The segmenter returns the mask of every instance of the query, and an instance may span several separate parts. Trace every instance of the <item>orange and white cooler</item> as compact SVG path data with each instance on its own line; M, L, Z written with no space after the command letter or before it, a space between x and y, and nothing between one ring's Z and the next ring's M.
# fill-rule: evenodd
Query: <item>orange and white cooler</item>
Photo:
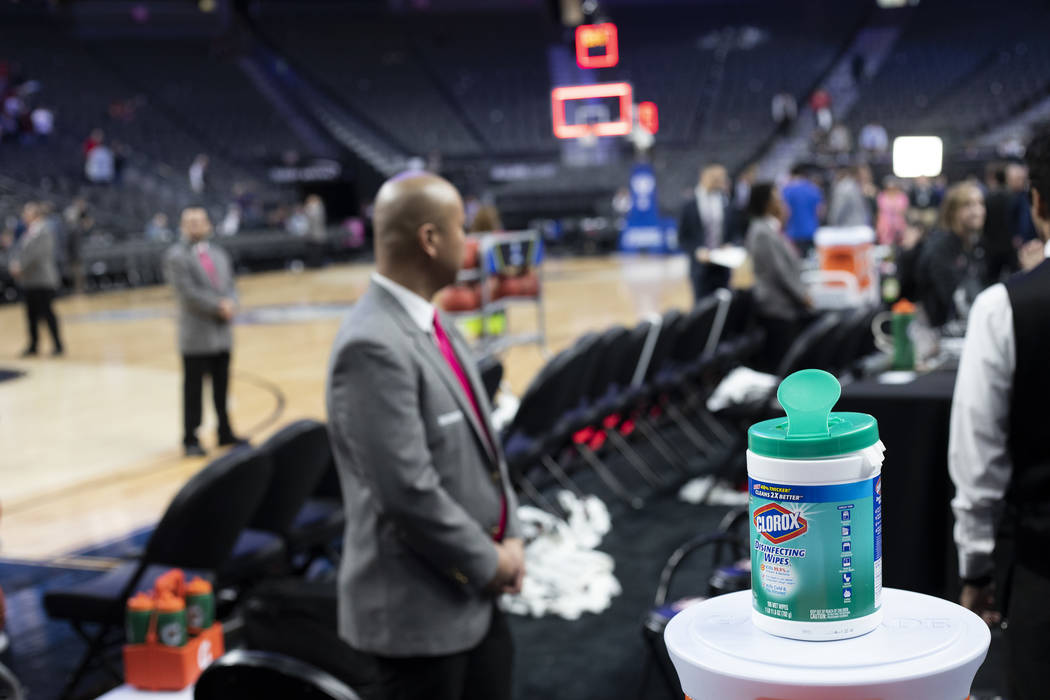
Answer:
M846 302L876 301L878 293L878 284L874 251L875 231L867 226L847 227L821 227L816 231L814 239L819 265L819 285L829 293L854 297Z
M695 700L965 700L969 696L971 683L988 650L991 635L986 625L975 613L943 599L895 589L883 589L883 623L870 633L850 639L820 642L794 640L770 635L751 624L751 591L745 591L712 598L685 609L671 620L665 631L665 642L686 696Z

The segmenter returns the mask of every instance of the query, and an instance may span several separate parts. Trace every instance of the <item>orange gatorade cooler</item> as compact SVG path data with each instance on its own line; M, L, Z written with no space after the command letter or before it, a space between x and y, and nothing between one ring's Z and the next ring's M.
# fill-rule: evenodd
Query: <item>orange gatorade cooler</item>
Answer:
M875 270L874 253L875 231L869 226L855 226L853 227L822 227L817 230L814 239L821 271L848 273L856 278L859 291L863 295L871 294L875 284Z

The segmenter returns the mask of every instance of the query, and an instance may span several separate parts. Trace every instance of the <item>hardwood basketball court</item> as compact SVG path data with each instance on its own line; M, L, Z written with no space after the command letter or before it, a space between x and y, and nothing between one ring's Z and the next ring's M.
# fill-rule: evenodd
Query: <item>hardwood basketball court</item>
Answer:
M69 553L116 538L155 522L183 482L218 454L214 451L205 459L184 459L181 448L181 369L175 341L174 300L166 287L66 298L56 303L68 355L57 360L48 356L50 346L45 332L39 359L17 360L26 340L23 306L0 306L0 368L23 371L26 375L0 384L0 559L70 562ZM331 344L343 314L368 285L371 265L349 265L302 272L274 272L239 279L241 315L236 326L229 407L235 430L257 442L288 422L305 417L324 419L324 379ZM691 303L683 258L612 257L547 261L543 272L548 351L563 349L582 333L619 323L629 326L649 314ZM537 346L520 346L504 352L505 379L519 397L545 358ZM510 309L511 329L533 329L536 314L524 307ZM215 423L206 394L202 443L213 450ZM78 557L78 566L106 565Z

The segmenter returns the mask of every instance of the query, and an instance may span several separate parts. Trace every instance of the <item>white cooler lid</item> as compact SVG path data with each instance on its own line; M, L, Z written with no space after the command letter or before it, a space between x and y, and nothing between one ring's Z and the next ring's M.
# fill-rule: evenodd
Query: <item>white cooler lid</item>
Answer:
M875 232L870 226L851 226L847 227L819 227L814 236L814 242L816 246L844 246L874 243L875 239Z
M665 642L687 694L693 686L693 698L704 698L702 690L711 676L749 680L772 679L787 686L845 686L886 685L921 677L928 677L982 661L990 642L989 628L977 615L960 606L940 598L894 589L884 589L882 599L883 623L869 634L845 640L821 642L795 640L773 636L755 627L751 622L752 595L749 590L716 597L694 605L675 616L665 629Z

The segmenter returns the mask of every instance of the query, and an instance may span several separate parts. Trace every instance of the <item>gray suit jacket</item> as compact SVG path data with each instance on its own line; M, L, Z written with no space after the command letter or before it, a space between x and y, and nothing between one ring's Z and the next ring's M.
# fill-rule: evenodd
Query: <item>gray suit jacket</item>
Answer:
M805 309L807 291L801 280L801 263L797 254L780 231L764 218L753 220L749 227L747 237L747 247L753 261L755 282L754 293L757 309L764 316L788 320L796 320Z
M498 562L493 537L501 516L501 489L508 500L506 537L521 536L515 513L517 505L496 433L488 419L491 409L467 346L448 319L441 321L467 374L495 445L490 445L459 382L430 335L420 329L390 292L373 283L344 320L335 340L328 373L327 402L330 437L343 492L347 518L339 582L339 632L356 649L387 656L437 656L465 651L480 642L489 625L494 598L483 590L495 574Z
M178 307L178 331L180 352L184 355L203 355L229 352L232 347L232 333L231 324L220 317L219 310L221 299L235 297L233 269L229 256L218 246L209 243L208 250L214 264L219 285L213 284L192 246L185 241L180 241L169 248L164 259L165 276L174 289Z
M56 290L60 285L60 278L56 258L56 243L53 229L43 219L33 223L31 233L27 231L20 240L16 248L14 259L18 261L22 269L21 286L26 289L45 289Z

